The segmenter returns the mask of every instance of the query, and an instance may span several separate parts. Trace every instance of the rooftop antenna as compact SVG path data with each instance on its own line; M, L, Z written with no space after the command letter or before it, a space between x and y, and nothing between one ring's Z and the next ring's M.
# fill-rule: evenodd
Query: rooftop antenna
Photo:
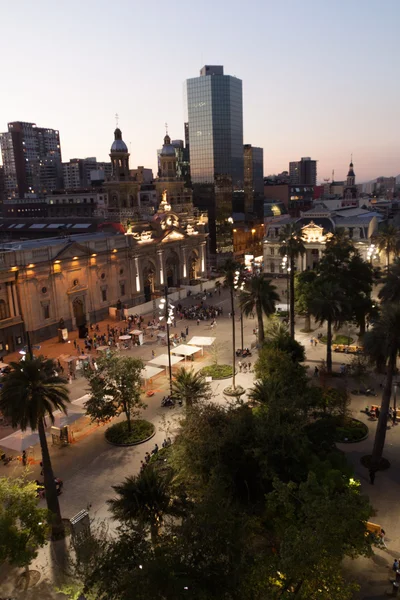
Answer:
M116 124L116 128L118 128L119 122L119 116L117 112L115 115Z

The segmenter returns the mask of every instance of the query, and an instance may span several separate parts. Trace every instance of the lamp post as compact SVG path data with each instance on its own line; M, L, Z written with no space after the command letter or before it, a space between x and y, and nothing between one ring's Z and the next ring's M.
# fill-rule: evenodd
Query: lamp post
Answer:
M164 291L165 297L160 299L160 306L159 304L160 315L159 320L161 321L165 318L166 322L167 340L168 361L169 365L169 378L170 394L172 397L172 367L171 362L170 339L170 326L173 321L174 307L168 298L168 288L169 287L165 286Z
M289 279L290 267L288 264L288 256L287 254L283 257L282 261L281 266L284 272L286 269L286 278L287 284L286 295L287 301L288 317L288 321L290 324L290 312L289 291Z
M244 288L244 280L240 281L240 275L241 275L240 271L236 271L235 273L234 286L236 292L239 288L242 292ZM243 354L244 345L243 320L243 310L241 309L240 321L241 323L241 348Z

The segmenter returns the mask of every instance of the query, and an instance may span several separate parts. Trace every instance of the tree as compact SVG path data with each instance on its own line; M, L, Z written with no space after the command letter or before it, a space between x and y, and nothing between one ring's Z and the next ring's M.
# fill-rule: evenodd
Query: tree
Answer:
M317 322L322 326L326 321L327 327L327 350L326 365L328 374L332 374L332 331L333 327L337 328L346 319L347 302L340 287L333 282L320 280L315 286L315 291L311 306L311 310Z
M388 269L390 262L390 253L397 255L399 250L399 233L398 228L393 225L387 225L379 230L376 237L376 241L379 251L385 252L386 256L386 266Z
M186 370L183 366L177 370L172 386L173 394L184 401L187 407L191 407L195 403L210 396L211 390L209 383L207 383L204 376L199 372L194 372L193 368L190 370Z
M364 355L355 355L352 359L347 368L349 373L353 378L356 382L357 386L357 391L360 392L361 388L365 383L368 375L370 364L369 359Z
M302 234L300 227L294 223L290 223L285 225L280 236L281 245L279 249L281 256L287 256L289 263L289 305L290 313L289 326L290 336L294 339L295 331L295 295L294 288L295 266L295 261L301 254L301 256L305 254L306 250L301 236Z
M384 305L379 319L374 326L373 329L365 334L364 343L364 347L367 354L375 359L378 353L383 354L385 362L387 365L386 378L382 396L381 408L376 431L371 461L371 468L375 471L379 469L382 457L385 442L393 380L393 376L396 369L396 362L397 356L400 350L400 306L397 304L388 304Z
M378 294L379 299L384 303L389 302L400 302L400 259L396 258L394 262L390 266L387 270L386 274L383 280L383 286Z
M232 339L232 368L233 372L232 379L232 388L235 389L236 354L235 327L235 312L234 295L239 283L240 267L236 262L231 259L227 259L222 270L225 276L224 281L224 286L229 290L231 303Z
M97 360L97 370L86 369L85 374L90 386L90 398L85 404L86 412L92 419L101 421L114 417L122 412L126 415L128 431L132 428L131 421L145 405L141 400L141 372L144 366L141 360L130 357L120 357L115 353L101 355Z
M305 350L303 345L298 342L289 336L287 325L276 319L271 318L269 321L265 335L265 341L264 345L267 347L283 351L291 357L293 361L302 362L305 360Z
M241 309L246 316L256 312L258 321L258 339L261 345L264 340L264 334L263 315L268 317L275 313L275 305L279 300L279 296L276 291L276 287L262 274L254 275L246 281L243 289L240 294L239 303Z
M313 295L313 287L316 277L316 272L311 270L303 271L297 274L295 280L295 304L296 312L305 317L304 331L307 332L311 331L311 312L310 308Z
M168 472L162 477L157 470L149 464L139 475L127 477L121 485L112 486L118 497L108 501L109 506L114 518L124 522L134 521L144 527L149 526L153 545L157 543L160 528L165 514L174 514L171 493L172 472Z
M3 385L0 394L0 411L6 416L10 418L13 427L20 427L23 432L29 427L33 430L38 432L42 456L44 483L47 506L52 514L52 534L54 539L63 533L63 528L56 486L47 443L45 418L49 418L51 423L54 423L54 412L58 410L67 413L66 405L69 401L69 393L66 383L66 379L57 375L53 361L39 357L37 358L27 358L23 361L10 364L11 371L3 376Z
M49 511L38 507L37 487L35 482L29 482L23 477L14 479L3 476L0 480L0 563L7 562L11 565L25 568L25 586L29 586L29 565L37 555L38 549L46 544L50 515Z

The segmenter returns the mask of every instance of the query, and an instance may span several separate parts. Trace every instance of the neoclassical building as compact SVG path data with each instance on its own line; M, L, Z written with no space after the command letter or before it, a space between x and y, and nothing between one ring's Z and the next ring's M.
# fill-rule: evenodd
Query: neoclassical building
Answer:
M302 230L302 238L307 252L296 260L296 271L314 269L322 255L327 240L337 231L344 231L353 242L364 260L371 260L378 266L380 262L380 258L373 244L373 236L377 233L379 224L382 220L381 216L377 213L361 209L346 209L335 211L330 211L321 204L308 211L303 213L299 219L294 219L288 216L283 217L278 220L268 223L263 245L264 272L273 275L284 274L285 270L279 250L281 245L280 238L286 224L296 222Z

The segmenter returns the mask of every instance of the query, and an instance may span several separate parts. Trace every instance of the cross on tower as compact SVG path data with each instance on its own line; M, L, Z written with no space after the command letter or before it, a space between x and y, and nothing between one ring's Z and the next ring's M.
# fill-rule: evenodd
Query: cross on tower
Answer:
M118 128L119 118L119 116L117 112L115 115L116 125L117 129Z
M166 135L168 135L168 124L166 121L165 125L166 131Z

